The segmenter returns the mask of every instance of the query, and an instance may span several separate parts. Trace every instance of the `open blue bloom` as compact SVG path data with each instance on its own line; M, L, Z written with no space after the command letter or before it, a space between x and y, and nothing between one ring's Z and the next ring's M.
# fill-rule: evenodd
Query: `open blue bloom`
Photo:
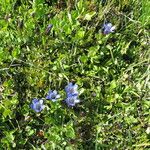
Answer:
M103 34L106 34L113 33L115 29L115 26L111 26L113 25L110 23L106 23L105 25L104 23L102 30Z
M43 105L43 100L41 99L42 100L34 99L33 98L32 103L30 106L34 111L38 112L42 111L45 107L45 105Z
M56 93L58 92L55 90L54 91L50 90L48 93L48 96L47 94L46 99L51 100L54 102L57 101L58 98L60 98L60 95Z
M76 106L74 105L80 102L80 101L81 100L77 99L77 96L70 96L66 98L65 101L69 107L71 107Z
M77 84L69 83L65 88L65 89L67 96L78 96L78 90L77 92L78 86Z

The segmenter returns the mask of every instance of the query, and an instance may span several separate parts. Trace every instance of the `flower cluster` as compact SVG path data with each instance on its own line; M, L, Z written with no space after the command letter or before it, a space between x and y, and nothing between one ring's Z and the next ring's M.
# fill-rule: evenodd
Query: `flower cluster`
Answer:
M78 86L77 84L69 83L65 88L66 93L67 97L65 100L66 104L70 107L76 106L74 105L80 102L80 100L78 98ZM45 107L45 105L43 103L43 99L37 100L39 99L33 99L32 102L33 103L29 106L36 112L41 112ZM59 100L60 96L56 90L50 90L47 95L46 98L48 100L52 100L50 101L56 102L58 98Z
M65 100L65 101L69 107L71 107L75 106L75 104L80 102L80 100L78 98L78 92L77 88L78 90L78 85L77 84L69 83L65 88L66 93L67 97Z
M69 83L65 88L66 96L67 96L65 100L65 101L68 106L68 107L72 107L76 105L76 104L80 102L80 100L78 98L78 86L77 84ZM33 98L32 103L30 106L34 111L38 112L42 111L45 107L45 105L43 103L43 99L37 100L39 99L34 99ZM106 34L113 33L116 27L114 26L110 23L104 23L102 29L102 33L106 35ZM50 101L56 102L59 97L60 99L60 96L56 90L50 90L47 95L46 98L48 100L52 100ZM52 28L54 26L51 24L49 24L46 30L46 34L48 34Z

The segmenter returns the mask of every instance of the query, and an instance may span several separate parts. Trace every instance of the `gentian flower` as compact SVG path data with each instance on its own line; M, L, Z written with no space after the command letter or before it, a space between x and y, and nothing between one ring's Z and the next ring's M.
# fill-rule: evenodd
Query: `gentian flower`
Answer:
M33 98L32 103L30 106L34 111L38 112L42 111L45 107L45 105L43 105L43 100L41 99L42 100L34 99Z
M66 98L65 101L69 107L71 107L76 106L74 105L80 102L80 101L81 100L77 99L77 96L70 96Z
M65 101L69 107L71 107L76 106L74 105L80 102L80 100L78 98L78 85L76 84L74 84L70 82L65 88L65 89L67 95L67 99L66 97Z
M67 96L78 96L78 90L77 92L78 86L77 84L69 83L65 88L65 89Z
M46 29L45 33L48 34L51 30L53 26L52 24L49 24Z
M54 102L59 98L60 98L60 95L56 93L58 92L55 90L54 91L50 90L48 93L48 96L47 94L46 99L51 100Z
M115 29L115 26L111 26L113 25L110 23L106 23L105 25L104 23L102 30L103 34L106 34L113 33Z

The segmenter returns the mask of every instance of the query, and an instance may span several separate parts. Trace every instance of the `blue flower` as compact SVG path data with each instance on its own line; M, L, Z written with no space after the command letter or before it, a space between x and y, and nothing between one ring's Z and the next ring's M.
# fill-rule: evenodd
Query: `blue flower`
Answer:
M77 96L70 96L66 98L65 101L69 107L71 107L76 106L74 105L80 102L80 101L81 100L77 99Z
M110 23L106 23L105 25L104 23L102 30L103 34L106 34L113 33L115 29L115 26L111 26L113 25Z
M60 98L60 95L56 93L58 92L55 90L54 91L50 90L48 93L48 96L47 94L46 99L51 100L54 102L59 98Z
M51 30L53 26L52 24L49 24L46 29L46 34L48 34Z
M78 86L77 84L69 83L65 88L65 89L67 96L78 96L78 90L77 92Z
M65 100L66 104L70 107L76 106L74 105L80 102L80 100L78 98L78 85L76 84L74 84L70 82L65 88L66 93L67 97Z
M45 105L43 105L43 100L41 99L42 100L34 99L33 98L32 103L30 106L34 111L38 112L42 111L45 107Z

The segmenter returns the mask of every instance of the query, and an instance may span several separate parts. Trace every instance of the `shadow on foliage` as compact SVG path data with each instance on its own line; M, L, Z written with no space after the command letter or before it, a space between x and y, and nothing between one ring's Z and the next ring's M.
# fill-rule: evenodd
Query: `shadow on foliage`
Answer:
M27 96L27 90L29 86L28 85L26 75L22 72L20 72L18 73L14 75L13 74L14 82L14 89L18 94L18 98L20 105L23 105L24 100L26 100Z

